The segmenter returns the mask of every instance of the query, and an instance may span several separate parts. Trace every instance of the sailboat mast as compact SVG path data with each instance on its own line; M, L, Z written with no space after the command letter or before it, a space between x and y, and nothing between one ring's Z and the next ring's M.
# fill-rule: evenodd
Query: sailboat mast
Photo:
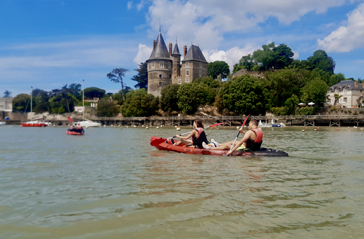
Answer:
M32 91L33 87L31 85L31 95L30 108L30 112L32 112Z
M81 88L83 88L82 92L83 92L82 98L83 104L83 121L84 119L85 108L84 103L84 79L83 82L83 87Z

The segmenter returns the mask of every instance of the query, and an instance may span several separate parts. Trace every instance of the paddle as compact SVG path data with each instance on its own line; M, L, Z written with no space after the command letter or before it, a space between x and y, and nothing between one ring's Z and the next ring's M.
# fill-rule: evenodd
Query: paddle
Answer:
M68 120L72 123L73 123L73 120L69 117L67 117Z
M231 147L229 151L231 151L235 144L235 143L239 136L240 132L240 129ZM241 128L243 128L246 122L250 115L250 113L245 119L243 123Z
M164 142L165 142L166 139L162 138L159 138L154 140L149 144L152 146L156 146ZM213 128L212 127L224 124L226 123L216 123L218 124L209 125L211 126L207 126L203 129L209 128ZM187 132L179 135L181 136L186 135L192 132L193 131L191 131ZM172 136L172 137L167 138L167 140L170 139L174 138L176 136Z

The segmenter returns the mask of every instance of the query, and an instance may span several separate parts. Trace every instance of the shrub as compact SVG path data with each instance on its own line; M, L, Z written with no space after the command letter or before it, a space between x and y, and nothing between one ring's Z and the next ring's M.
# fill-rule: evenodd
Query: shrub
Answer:
M62 114L65 113L65 108L64 110L63 106L60 106L58 109L58 114Z
M320 109L320 107L304 107L296 110L296 115L313 115L317 113Z
M287 109L286 107L273 107L269 110L271 110L271 113L277 116L282 115L287 115L288 110Z

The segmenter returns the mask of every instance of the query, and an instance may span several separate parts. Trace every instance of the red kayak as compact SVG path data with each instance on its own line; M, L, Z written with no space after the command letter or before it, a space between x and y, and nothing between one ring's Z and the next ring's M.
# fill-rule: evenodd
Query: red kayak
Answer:
M167 142L166 138L157 137L153 136L150 144L160 150L173 151L181 153L189 154L208 155L226 156L229 150L224 150L204 149L188 147L182 144L178 146L171 144L173 143ZM273 157L283 157L288 156L288 153L279 150L264 148L259 149L261 150L255 151L234 151L231 156L254 157L254 156L259 157L266 157L264 156Z

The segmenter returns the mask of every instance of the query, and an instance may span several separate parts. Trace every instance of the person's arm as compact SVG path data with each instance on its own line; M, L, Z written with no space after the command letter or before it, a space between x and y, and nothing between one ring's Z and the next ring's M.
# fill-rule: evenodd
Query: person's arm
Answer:
M174 136L183 140L186 140L190 138L194 135L197 136L195 134L198 132L195 130L194 129L191 133L186 136L175 135L177 136Z
M253 131L249 131L247 132L246 132L243 138L235 144L233 148L227 153L227 157L228 156L238 148L245 142L247 142L248 138L249 139L252 132Z

